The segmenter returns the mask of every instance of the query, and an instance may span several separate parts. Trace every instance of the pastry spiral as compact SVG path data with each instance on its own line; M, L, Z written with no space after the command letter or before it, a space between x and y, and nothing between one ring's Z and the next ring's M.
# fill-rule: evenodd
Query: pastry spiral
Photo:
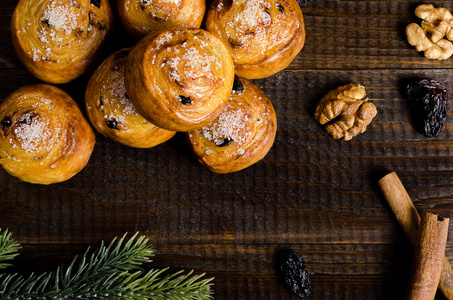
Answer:
M128 95L140 114L159 127L175 131L186 131L207 125L219 115L227 103L232 89L234 78L234 67L232 59L224 44L212 34L201 29L187 29L179 28L150 34L141 40L130 52L125 69L125 84Z
M124 83L124 67L130 49L124 49L114 53L105 60L97 69L93 74L88 83L85 96L85 103L88 117L95 129L102 134L118 142L128 146L140 148L148 148L153 147L166 141L175 135L175 132L162 129L152 124L138 114L134 106L129 99Z
M20 0L14 11L12 19L12 40L15 51L19 59L34 76L46 82L54 84L60 84L69 82L83 74L91 65L97 57L101 47L112 28L113 18L113 13L108 0Z
M203 20L206 8L205 0L118 0L118 11L120 19L127 32L136 38L139 39L153 31L159 31L169 28L181 26L187 28L199 28Z
M85 119L74 100L66 93L57 87L45 84L35 84L26 86L16 91L0 104L0 163L7 172L24 181L39 184L49 184L64 181L72 177L86 166L94 147L95 141L95 135L89 124Z
M270 101L263 91L251 82L243 79L237 78L234 89L227 106L217 119L210 124L199 129L187 132L186 135L189 144L196 158L209 169L218 173L228 173L238 171L250 166L263 158L268 152L274 143L277 127L276 115L273 107Z
M217 35L226 43L235 63L236 75L249 79L257 79L267 77L280 71L288 66L303 47L305 39L305 30L302 12L296 0L214 0L208 10L206 24L207 30Z

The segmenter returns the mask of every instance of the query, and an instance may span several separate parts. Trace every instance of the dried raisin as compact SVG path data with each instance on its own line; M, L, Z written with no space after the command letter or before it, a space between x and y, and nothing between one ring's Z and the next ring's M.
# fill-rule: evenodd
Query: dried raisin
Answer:
M193 104L193 102L190 97L188 97L181 95L176 95L176 98L184 105Z
M10 118L9 117L5 117L0 123L2 123L0 124L6 127L8 127L12 125L12 122Z
M413 115L414 122L416 129L423 133L424 136L429 137L436 137L441 131L446 118L448 94L446 89L442 84L435 80L427 78L419 79L410 82L407 86L406 93Z
M95 6L99 8L100 8L101 2L101 0L90 0L90 3Z
M240 80L236 77L235 77L233 85L233 92L238 93L239 93L243 92L244 88L244 86Z
M228 137L228 138L223 139L223 141L219 144L215 144L219 147L224 147L229 145L235 141L233 139Z
M308 272L306 267L303 261L301 256L295 251L290 249L286 249L281 251L278 255L277 262L277 269L279 276L287 288L296 294L300 297L310 296L311 292L311 284Z
M114 119L111 119L107 121L107 125L108 127L113 129L118 130L118 121Z

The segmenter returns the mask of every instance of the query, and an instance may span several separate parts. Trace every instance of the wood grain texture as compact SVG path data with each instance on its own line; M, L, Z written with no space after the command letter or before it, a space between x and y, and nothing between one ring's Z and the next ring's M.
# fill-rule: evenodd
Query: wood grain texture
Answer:
M380 192L377 181L390 171L396 171L418 209L427 208L451 217L453 209L453 107L449 105L447 122L438 138L428 139L415 131L402 90L408 78L427 76L440 81L453 92L453 58L440 62L426 59L406 42L404 27L417 19L412 13L419 1L313 1L303 8L307 34L305 47L287 69L269 78L254 81L270 98L277 112L278 129L275 143L265 159L249 168L234 174L215 174L205 169L192 157L182 134L178 134L168 142L152 149L136 149L125 147L97 134L94 151L87 167L69 181L51 186L25 184L0 169L0 228L9 228L24 247L15 267L22 272L46 270L83 252L86 247L125 233L138 231L150 237L157 251L151 267L166 267L204 272L214 277L215 299L296 299L277 280L273 258L279 249L292 248L302 255L311 276L314 292L308 299L402 299L409 277L412 249ZM333 140L312 117L317 103L329 90L350 82L364 85L371 100L379 112L366 131L348 142ZM0 8L0 101L25 84L38 82L20 64L12 50L9 23L17 0L1 0ZM117 18L115 32L104 51L103 57L135 42L125 34ZM82 106L84 89L90 73L75 81L61 86ZM453 262L453 240L447 242L446 256ZM453 9L451 1L435 1L435 5Z

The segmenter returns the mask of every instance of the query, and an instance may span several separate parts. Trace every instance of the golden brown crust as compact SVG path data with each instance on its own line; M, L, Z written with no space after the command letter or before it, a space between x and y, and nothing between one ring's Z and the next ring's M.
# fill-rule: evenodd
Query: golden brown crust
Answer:
M177 28L148 35L144 38L132 49L127 61L125 71L125 85L130 99L140 113L152 123L162 128L175 131L186 131L207 125L219 115L227 103L232 87L234 79L234 66L230 55L224 44L214 35L201 29L193 29Z
M201 26L204 17L206 6L205 0L175 0L171 1L157 0L118 0L118 11L120 19L126 31L136 38L139 39L154 31L159 31L174 27L197 28Z
M270 101L263 91L251 82L243 79L237 78L242 88L234 90L227 106L220 116L210 124L200 129L187 132L186 134L188 142L199 161L209 169L218 173L228 173L238 171L250 166L263 158L268 152L274 143L277 127L276 115L273 107Z
M235 71L238 76L249 79L255 79L267 77L280 71L288 66L303 47L305 40L305 30L302 12L296 0L214 0L208 10L206 24L207 30L217 35L226 43L235 63Z
M11 94L5 101L0 104L0 162L5 170L12 175L24 181L40 184L49 184L64 181L72 177L86 166L94 147L95 141L95 135L89 124L84 118L76 103L69 95L60 89L46 84L37 84L24 87Z
M66 83L84 74L97 57L101 47L112 28L113 22L113 14L108 0L87 0L20 0L14 11L11 24L13 45L18 58L33 75L46 82L56 84Z
M140 148L148 148L153 147L166 141L175 135L175 131L169 131L158 127L149 122L138 113L127 95L124 83L124 68L130 49L123 49L114 53L105 60L97 69L93 74L88 83L85 95L85 103L88 117L95 129L102 134L118 142L128 146Z

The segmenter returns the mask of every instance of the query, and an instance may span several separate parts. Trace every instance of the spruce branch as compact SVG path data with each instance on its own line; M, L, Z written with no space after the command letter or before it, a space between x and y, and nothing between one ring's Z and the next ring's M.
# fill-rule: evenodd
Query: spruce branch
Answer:
M123 282L126 291L124 299L145 299L162 300L166 299L175 300L187 300L191 299L204 300L212 299L211 282L214 278L200 280L206 274L192 275L193 270L184 275L182 270L168 275L161 279L157 277L169 269L167 268L159 270L151 270L143 276L140 276L142 272L137 272L128 276Z
M144 263L150 262L153 251L148 244L149 240L144 237L137 238L137 233L126 242L126 234L118 242L115 238L107 247L102 243L100 249L89 256L89 248L81 258L76 257L68 267L58 267L56 271L39 275L32 274L27 278L17 274L0 274L0 299L13 299L17 300L24 299L46 300L55 299L124 299L128 300L143 299L199 300L212 299L212 293L210 288L212 279L201 279L204 275L192 275L192 271L187 274L181 274L183 270L160 278L167 269L151 270L146 273L139 267Z
M105 277L122 271L126 271L137 268L143 263L149 262L154 250L148 245L148 240L143 236L137 239L138 232L127 241L125 235L117 241L115 237L107 247L103 242L98 250L88 257L89 247L81 258L75 257L68 267L60 266L55 271L48 274L43 274L38 276L33 274L26 279L22 276L16 276L9 278L9 286L4 286L4 290L3 295L0 291L0 296L9 297L13 299L19 295L32 297L40 294L45 296L57 294L61 296L82 293L91 290L91 285L97 283ZM36 285L39 289L34 288Z
M3 262L8 261L12 260L19 254L18 251L20 247L19 244L12 239L12 233L7 230L5 230L0 236L0 269L3 269L9 266L11 266L11 264ZM1 228L0 231L1 233Z

